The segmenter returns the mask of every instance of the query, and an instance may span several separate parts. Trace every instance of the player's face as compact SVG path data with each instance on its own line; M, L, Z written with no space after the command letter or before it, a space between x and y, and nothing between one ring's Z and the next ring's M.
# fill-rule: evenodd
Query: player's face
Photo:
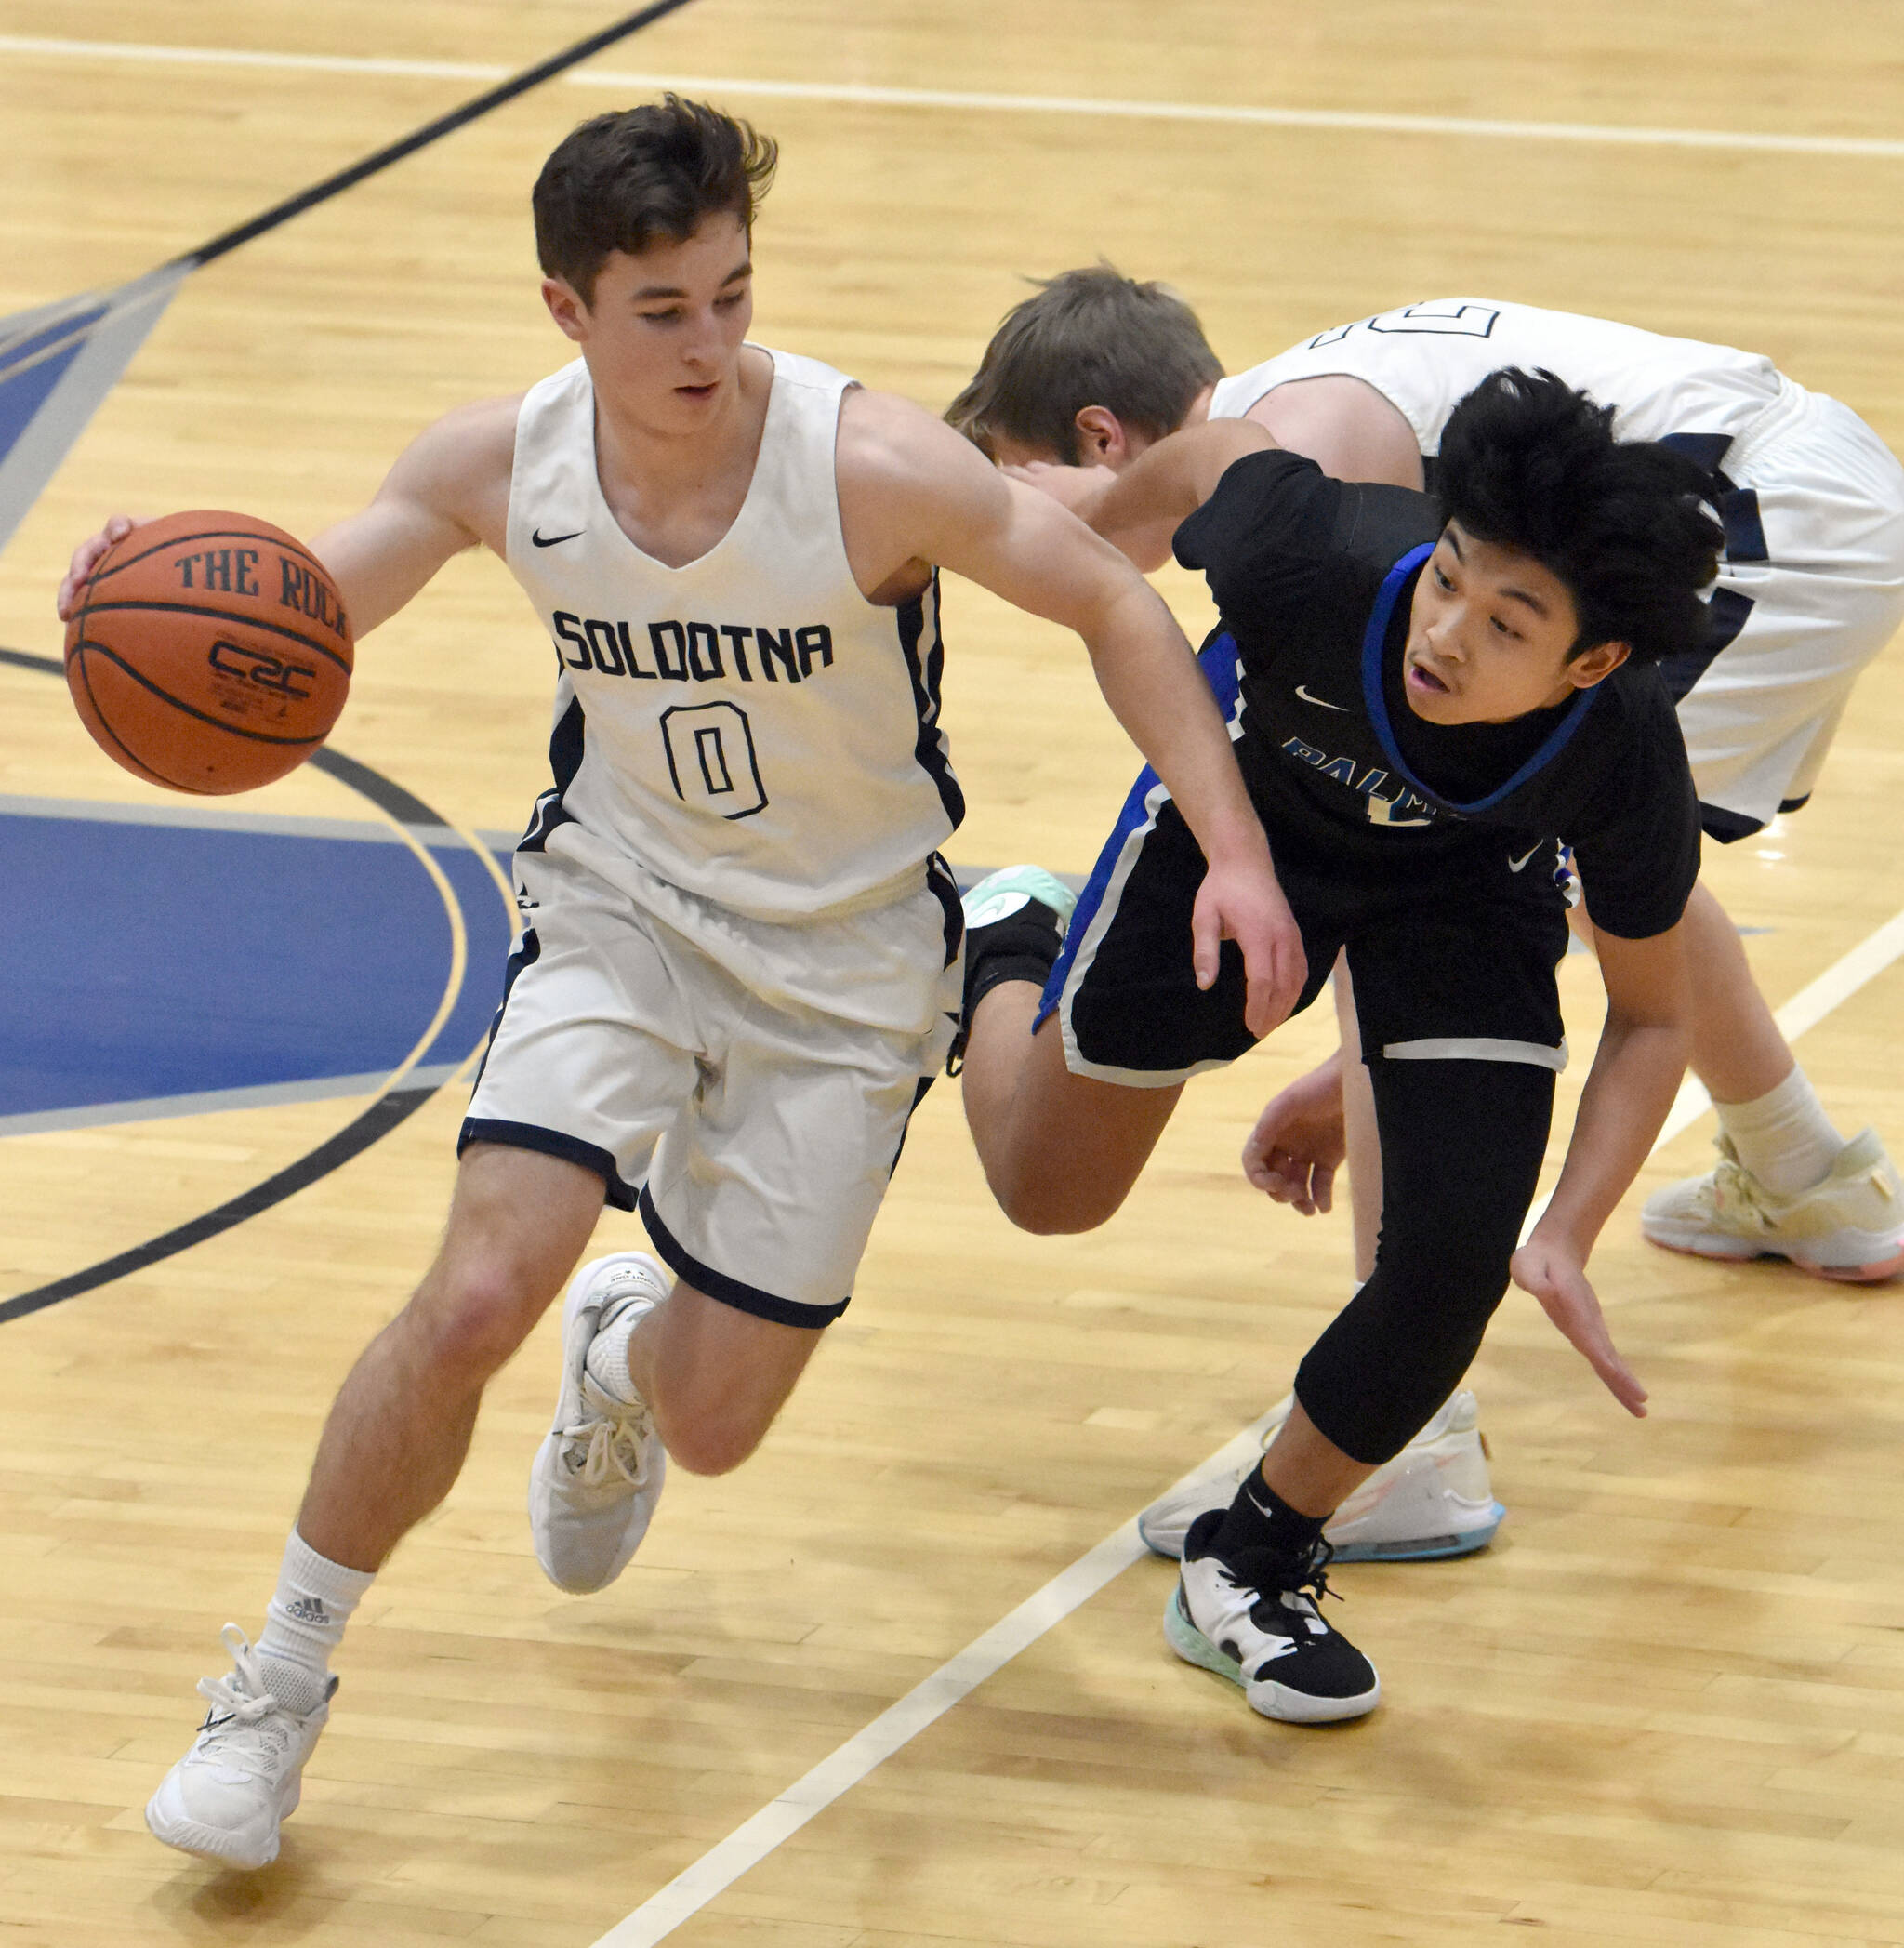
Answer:
M1569 662L1567 653L1580 634L1576 605L1566 585L1542 564L1521 553L1473 537L1450 521L1417 580L1404 658L1404 689L1414 714L1435 723L1501 722L1558 704L1604 678L1626 657L1625 644L1599 644Z
M740 351L751 319L751 268L747 233L739 217L721 213L706 219L684 242L659 241L638 255L612 252L598 276L591 301L585 305L562 279L545 279L544 296L557 323L583 351L598 391L618 409L661 432L694 433L720 417L737 400Z

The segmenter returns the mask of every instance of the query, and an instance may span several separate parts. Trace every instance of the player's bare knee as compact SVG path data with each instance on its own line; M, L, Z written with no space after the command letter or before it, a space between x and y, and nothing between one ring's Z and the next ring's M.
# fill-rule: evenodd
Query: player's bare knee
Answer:
M480 1381L494 1373L511 1358L549 1302L550 1295L527 1270L500 1261L436 1267L412 1300L406 1315L411 1331L421 1339L429 1363L442 1371Z
M744 1408L715 1403L678 1416L659 1415L660 1432L670 1461L693 1474L716 1477L734 1470L751 1456L763 1438L772 1416L764 1420Z
M1092 1229L1105 1222L1120 1205L1129 1186L1091 1181L1073 1173L1052 1170L1049 1163L1025 1159L987 1168L987 1179L997 1202L1014 1226L1036 1236L1070 1235Z

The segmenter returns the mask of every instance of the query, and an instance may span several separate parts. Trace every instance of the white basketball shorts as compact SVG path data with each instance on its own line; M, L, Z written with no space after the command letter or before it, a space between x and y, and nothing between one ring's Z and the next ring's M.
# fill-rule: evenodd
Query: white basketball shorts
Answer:
M657 881L641 902L573 857L522 852L514 862L525 925L458 1144L495 1143L562 1157L601 1174L609 1203L640 1211L656 1250L677 1275L713 1298L784 1325L823 1327L841 1312L915 1106L944 1062L959 1006L960 935L956 888L936 858L903 897L840 916L790 923L749 919Z
M1758 425L1734 441L1716 464L1738 491L1721 499L1728 543L1713 601L1715 624L1739 623L1737 633L1686 671L1668 669L1707 829L1722 841L1744 837L1809 797L1858 672L1883 648L1904 617L1904 468L1858 416L1834 399L1792 385Z

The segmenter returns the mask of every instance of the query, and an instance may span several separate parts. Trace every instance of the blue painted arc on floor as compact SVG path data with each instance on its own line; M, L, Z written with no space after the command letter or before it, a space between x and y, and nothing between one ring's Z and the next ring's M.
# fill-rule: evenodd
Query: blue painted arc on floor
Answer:
M312 1097L373 1089L413 1051L441 1006L453 963L451 922L437 883L392 828L337 820L255 820L160 808L153 822L139 822L137 809L45 802L0 813L0 869L15 901L16 947L0 1003L0 1132L109 1120L115 1106L142 1117L218 1107L218 1097ZM438 1080L478 1047L498 1002L513 917L482 858L448 832L430 853L451 885L465 921L468 963L453 1007L418 1063Z

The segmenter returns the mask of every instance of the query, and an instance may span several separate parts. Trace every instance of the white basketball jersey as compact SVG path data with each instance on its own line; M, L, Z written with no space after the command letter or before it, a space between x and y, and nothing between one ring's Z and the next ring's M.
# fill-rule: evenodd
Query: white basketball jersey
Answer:
M775 351L768 410L748 495L728 533L700 559L675 569L648 557L620 528L601 490L596 462L594 394L587 366L579 360L528 391L517 422L506 559L549 630L560 663L550 751L555 785L539 799L522 847L574 855L614 882L622 863L753 917L795 919L843 906L915 872L962 817L963 804L938 724L941 662L937 576L920 598L896 608L869 603L854 582L843 543L834 462L840 401L853 380L810 359Z
M1338 326L1216 386L1210 410L1211 418L1241 417L1276 387L1299 379L1342 373L1360 378L1380 391L1409 420L1423 456L1438 455L1442 430L1458 402L1492 371L1508 366L1546 369L1615 410L1614 431L1620 440L1654 440L1674 433L1738 435L1753 426L1769 406L1797 390L1764 357L1694 340L1664 337L1618 323L1471 297L1433 300Z

